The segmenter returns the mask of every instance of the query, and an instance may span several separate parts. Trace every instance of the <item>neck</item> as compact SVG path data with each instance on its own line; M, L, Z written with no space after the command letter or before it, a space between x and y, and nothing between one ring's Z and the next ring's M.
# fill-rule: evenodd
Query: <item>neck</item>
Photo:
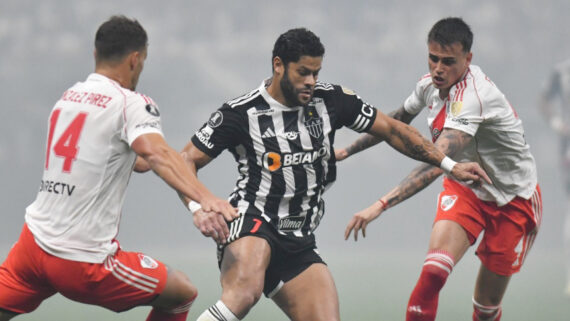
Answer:
M267 86L267 91L270 96L278 102L285 106L287 106L286 101L279 83L274 77L270 79L270 83L268 87Z
M120 84L122 88L132 89L132 84L130 78L128 74L121 65L117 66L109 66L106 65L102 66L98 66L95 68L95 72L113 80Z

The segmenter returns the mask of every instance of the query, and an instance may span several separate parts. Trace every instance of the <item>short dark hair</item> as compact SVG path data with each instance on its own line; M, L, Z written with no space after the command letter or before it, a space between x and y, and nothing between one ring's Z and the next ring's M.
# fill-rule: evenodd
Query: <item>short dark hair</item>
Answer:
M322 57L325 51L324 47L319 38L312 32L304 28L294 28L296 29L291 29L279 36L274 45L272 56L272 62L275 57L280 57L285 66L290 62L297 62L301 56Z
M148 38L146 32L139 22L135 19L130 19L122 15L115 15L101 25L97 30L95 38L96 61L115 61L120 60L133 51L141 51L146 47Z
M460 42L463 48L463 52L468 53L471 49L473 38L473 34L469 26L459 17L449 17L440 20L433 26L428 35L427 43L434 42L439 44L443 47L449 46L456 42Z

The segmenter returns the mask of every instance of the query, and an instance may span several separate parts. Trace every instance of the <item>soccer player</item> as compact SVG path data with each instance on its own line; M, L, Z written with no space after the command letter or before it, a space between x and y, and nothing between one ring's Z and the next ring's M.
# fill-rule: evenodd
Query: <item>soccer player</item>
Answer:
M0 268L0 321L8 320L17 315L35 310L43 300L58 292L75 301L97 305L118 312L142 305L149 305L153 307L146 321L185 321L190 307L198 292L185 275L142 253L124 251L115 239L118 232L121 210L129 178L133 170L143 171L151 169L174 189L186 197L197 201L214 216L223 216L230 221L237 212L228 202L212 195L188 168L179 153L167 145L162 134L159 109L150 97L134 92L147 55L147 34L138 21L121 16L113 16L98 28L95 38L95 72L65 91L54 107L49 118L46 154L43 174L36 200L26 209L25 222L19 239Z
M494 184L464 184L447 175L443 181L443 191L439 194L437 212L430 239L428 251L419 279L410 297L405 320L435 320L438 295L448 276L470 246L474 244L480 233L485 231L476 253L482 262L476 282L473 298L473 320L500 320L502 299L512 274L519 271L534 240L541 222L542 208L540 190L537 183L537 173L534 159L525 140L521 121L503 94L478 66L471 65L472 55L470 50L473 36L469 26L460 18L451 17L440 20L432 27L427 39L429 73L420 79L412 93L400 108L391 113L392 117L408 123L427 106L427 119L436 148L458 161L477 161L490 177ZM415 194L434 181L443 172L438 168L426 164L415 169L395 188L369 207L353 216L344 232L346 240L352 232L356 241L360 229L364 237L366 226L383 212ZM382 140L367 135L360 138L347 149L338 151L337 155L342 158Z
M304 28L290 29L278 37L274 46L272 58L273 75L251 92L223 104L196 133L183 151L190 168L196 170L204 166L226 149L232 153L238 165L239 176L235 188L230 197L230 203L239 209L240 217L230 224L230 236L226 244L219 245L222 293L221 299L198 317L199 321L235 321L243 318L263 293L277 304L291 320L333 321L339 319L338 297L332 276L317 250L314 232L320 222L324 212L323 192L334 182L336 175L333 143L336 130L344 126L359 132L369 132L384 139L397 150L411 157L444 167L460 180L479 181L488 177L476 163L454 163L420 135L418 131L379 112L347 88L317 81L325 50L317 36ZM194 202L195 215L205 215Z
M565 293L570 296L570 126L570 59L556 65L545 85L540 96L539 107L542 113L549 123L551 127L560 138L560 158L566 196L566 213L563 233L565 253L565 261L567 273Z

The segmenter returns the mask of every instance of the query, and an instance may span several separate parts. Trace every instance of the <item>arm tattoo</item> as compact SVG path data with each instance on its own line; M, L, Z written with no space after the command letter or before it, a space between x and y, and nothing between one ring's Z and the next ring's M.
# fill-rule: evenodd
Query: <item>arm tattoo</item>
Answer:
M370 134L364 134L353 143L346 148L346 152L347 152L349 156L359 152L375 145L383 141L383 139ZM390 117L408 124L414 119L416 115L412 115L405 111L404 106L403 106L387 114Z
M346 148L348 155L351 155L359 152L377 144L383 141L383 139L379 138L376 137L370 134L364 134L356 140L356 141Z
M437 167L427 164L422 164L411 172L404 180L387 195L387 203L390 208L414 195L425 188L444 172Z
M437 178L444 172L440 168L427 164L422 164L415 169L396 187L386 195L388 206L391 207L403 201L419 192L433 182ZM436 147L446 154L452 157L458 154L471 141L472 136L462 131L451 129L445 129L436 142Z

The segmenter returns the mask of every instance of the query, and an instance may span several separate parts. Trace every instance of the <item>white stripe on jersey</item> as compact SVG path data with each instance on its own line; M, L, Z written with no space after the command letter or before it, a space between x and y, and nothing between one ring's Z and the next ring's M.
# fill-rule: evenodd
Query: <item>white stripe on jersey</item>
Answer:
M260 95L260 93L259 89L255 89L248 93L237 98L227 102L227 104L233 108L248 102L254 99Z
M315 90L318 89L327 91L334 90L334 86L332 84L328 83L321 82L317 82L315 85Z
M257 110L255 108L251 108L246 112L248 113L249 131L252 141L253 147L256 152L256 159L259 164L263 164L262 156L266 151L266 149L261 138L261 134L258 119L257 117L251 117L251 114ZM269 193L271 185L271 175L268 171L262 170L261 173L261 181L258 189L256 193L256 198L254 204L256 208L263 212L265 201Z
M289 202L294 195L296 190L294 177L293 168L289 166L285 167L282 167L283 174L285 182L285 189L284 194L281 198L279 205L278 213L280 217L288 216L289 212ZM283 113L279 113L272 117L274 127L277 133L285 133L286 129L284 124ZM276 137L281 153L290 153L292 152L289 145L288 139L282 135L277 135Z

